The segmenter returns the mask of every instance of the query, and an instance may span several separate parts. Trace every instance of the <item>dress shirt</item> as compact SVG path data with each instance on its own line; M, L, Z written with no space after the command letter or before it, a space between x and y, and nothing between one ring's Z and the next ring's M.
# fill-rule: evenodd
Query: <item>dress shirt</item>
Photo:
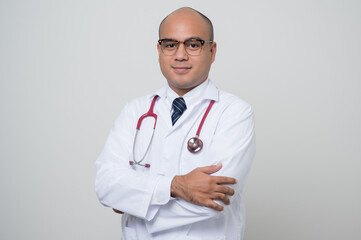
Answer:
M255 152L255 144L253 112L249 104L231 94L217 89L209 79L183 96L188 108L173 126L171 121L172 101L179 96L167 85L155 93L135 99L126 105L117 119L110 133L103 150L96 162L96 192L102 204L124 212L122 219L123 240L135 239L144 240L150 239L159 240L179 239L206 240L237 240L242 239L245 219L242 197L242 192ZM183 175L198 167L213 165L222 162L222 169L211 175L227 176L236 178L238 182L232 186L236 192L231 198L231 204L227 206L220 212L207 207L196 205L179 198L171 198L170 193L171 182L175 175ZM140 160L148 147L153 132L154 120L150 118L145 118L134 142L136 128L139 117L147 112L155 95L159 95L154 107L154 112L158 116L153 138L148 151L142 163L148 163L152 166L148 168L137 165L130 165L129 161ZM211 100L215 101L204 123L199 137L203 142L203 149L195 154L188 151L187 146L188 140L196 135L198 127ZM224 205L221 201L216 201L220 204Z

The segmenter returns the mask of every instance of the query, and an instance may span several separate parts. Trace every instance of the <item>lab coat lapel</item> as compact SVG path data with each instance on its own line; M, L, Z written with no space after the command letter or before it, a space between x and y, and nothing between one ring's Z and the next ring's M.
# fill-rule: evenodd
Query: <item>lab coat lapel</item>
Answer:
M189 126L194 126L197 122L199 119L199 115L202 114L203 105L200 101L198 104L194 104L196 105L192 108L186 110L183 114L178 120L173 127L172 125L171 128L171 129L167 136L168 136L181 127L187 122L189 121L190 125ZM192 128L193 127L191 127L188 129L189 132ZM186 131L188 130L187 129L183 129L185 131ZM195 117L193 116L198 115ZM196 133L195 131L194 136Z
M172 125L170 112L168 108L164 102L161 102L161 104L159 104L159 112L158 116L160 116L164 122L166 127L168 131L171 131L173 127Z

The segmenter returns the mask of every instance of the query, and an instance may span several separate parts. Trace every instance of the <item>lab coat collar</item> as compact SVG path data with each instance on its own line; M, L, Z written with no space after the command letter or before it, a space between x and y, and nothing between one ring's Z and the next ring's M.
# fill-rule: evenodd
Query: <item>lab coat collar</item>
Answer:
M213 83L208 79L207 80L195 88L193 89L183 96L187 105L187 109L180 119L176 122L174 126L172 124L171 119L172 103L174 99L179 96L167 85L166 85L156 92L151 95L149 101L156 95L158 95L162 104L157 104L161 111L165 112L169 112L169 115L165 114L161 114L161 117L163 117L170 131L169 134L180 126L184 120L188 118L195 111L201 106L201 103L208 102L211 100L218 101L219 99L219 91Z
M219 99L219 91L217 88L210 79L207 79L207 80L198 86L187 93L182 97L184 97L187 104L190 102L197 102L208 99L213 100L217 102ZM167 84L160 89L154 93L150 95L150 99L151 99L156 95L157 95L161 98L163 98L171 110L171 106L174 99L178 97L178 96ZM199 100L197 101L193 101L194 99Z
M218 88L214 85L212 81L209 78L207 87L204 92L203 99L207 99L217 101L215 102L219 101L219 92Z

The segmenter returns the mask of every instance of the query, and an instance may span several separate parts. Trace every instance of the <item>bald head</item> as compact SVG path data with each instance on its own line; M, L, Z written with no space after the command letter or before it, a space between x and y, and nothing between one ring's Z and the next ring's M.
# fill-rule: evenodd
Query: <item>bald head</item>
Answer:
M214 37L213 25L209 18L204 15L198 11L189 7L184 7L178 9L174 11L162 20L159 27L159 40L161 37L162 29L163 27L170 19L179 17L182 18L191 17L194 19L195 15L199 20L200 21L204 21L206 26L209 37L209 39L204 39L207 40L213 41Z

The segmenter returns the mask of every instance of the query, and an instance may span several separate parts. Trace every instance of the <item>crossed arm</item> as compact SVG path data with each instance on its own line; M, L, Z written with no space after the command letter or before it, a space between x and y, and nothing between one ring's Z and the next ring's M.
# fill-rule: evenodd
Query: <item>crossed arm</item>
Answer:
M221 205L216 203L214 200L221 200L224 204L229 205L230 201L228 196L234 196L234 190L230 187L224 186L224 184L234 184L238 181L234 178L222 176L211 176L210 174L214 173L218 171L223 167L219 164L215 165L197 168L187 174L175 176L172 181L171 188L171 196L176 198L177 197L181 198L187 201L201 206L205 206L214 209L218 211L222 211L225 208ZM124 213L113 208L113 211L120 214Z

